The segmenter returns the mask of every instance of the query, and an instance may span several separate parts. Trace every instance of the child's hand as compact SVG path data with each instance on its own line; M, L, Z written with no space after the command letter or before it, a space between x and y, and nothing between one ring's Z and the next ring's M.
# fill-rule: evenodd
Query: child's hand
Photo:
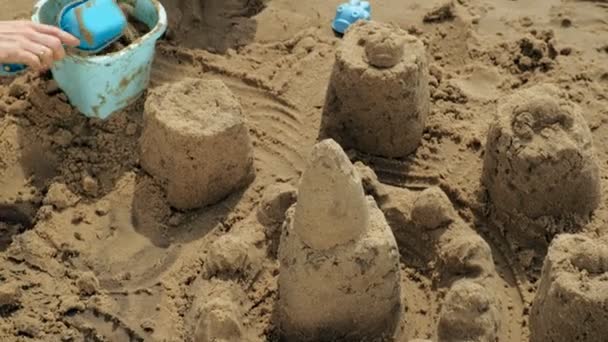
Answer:
M65 51L63 45L72 46L78 46L80 40L54 26L39 24L28 21L0 21L0 63L7 63L24 64L36 70L45 70L50 68L55 61L62 59L65 55Z

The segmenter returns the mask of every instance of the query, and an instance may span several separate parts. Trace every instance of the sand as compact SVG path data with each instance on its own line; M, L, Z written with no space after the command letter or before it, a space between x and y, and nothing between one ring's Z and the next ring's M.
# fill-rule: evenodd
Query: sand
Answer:
M280 238L289 207L298 207L298 188L320 130L327 94L341 41L328 26L338 1L164 0L172 27L157 48L150 94L171 83L193 78L222 80L239 104L253 150L254 181L215 203L198 209L179 209L169 203L165 180L142 167L140 143L144 127L145 98L106 121L85 118L73 109L50 76L29 74L0 81L0 341L276 341L281 337L279 319ZM605 203L608 159L608 56L606 46L608 8L605 1L548 0L544 1L480 0L387 0L372 2L374 20L394 24L423 45L428 65L429 110L416 152L395 160L350 148L344 149L360 176L363 190L390 226L399 252L401 310L394 340L549 341L546 336L574 335L582 341L597 342L608 323L601 313L607 280L605 253L608 213ZM597 176L590 172L590 191L566 198L582 188L566 182L554 189L569 193L541 201L511 201L507 207L498 207L484 170L492 140L487 139L501 114L508 115L513 95L540 85L557 88L558 100L531 112L549 115L552 135L532 134L533 144L562 136L548 151L565 151L566 157L552 160L557 174L569 166L569 160L595 161ZM500 171L518 172L517 185L545 187L549 184L507 161L534 162L543 158L499 158ZM0 19L28 17L32 2L0 0ZM506 133L520 132L519 142L528 147L525 115ZM512 224L520 220L533 224L532 240L522 237L525 230ZM576 328L568 329L551 323L551 317L566 317ZM567 247L573 241L589 241L589 252ZM380 53L399 51L391 44L375 46ZM550 210L555 206L572 212L564 218ZM569 298L589 305L564 307ZM393 60L382 58L374 64L386 68ZM566 296L555 297L553 289L562 289ZM499 172L498 185L510 178ZM585 312L598 312L588 321Z
M608 267L608 247L605 239L594 240L586 236L565 234L556 238L550 248L544 265L538 293L532 307L531 321L532 341L543 341L549 339L553 341L590 340L600 340L604 339L608 330L605 323L608 319L608 313L605 308L605 304L608 297L608 287L606 274Z
M159 87L148 94L144 108L143 131L140 140L141 165L145 171L164 182L168 204L178 209L186 210L204 207L214 204L248 185L254 177L253 168L253 148L240 105L230 90L219 80L186 79L182 81Z
M402 309L400 283L400 266L398 248L390 226L372 197L366 197L360 176L340 146L334 140L326 139L315 145L299 186L297 202L288 213L279 245L279 301L276 306L280 337L288 341L324 341L343 340L348 341L383 340L392 336L401 316Z
M424 46L420 40L391 25L373 22L368 24L361 21L351 27L338 49L322 115L321 136L333 138L346 148L354 148L362 152L391 158L403 158L415 151L420 142L430 107L428 63ZM387 89L381 92L377 89Z

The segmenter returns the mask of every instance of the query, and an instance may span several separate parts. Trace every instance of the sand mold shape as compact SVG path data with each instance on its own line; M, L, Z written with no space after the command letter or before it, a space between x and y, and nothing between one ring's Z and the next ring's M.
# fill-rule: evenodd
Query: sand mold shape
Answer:
M251 182L254 175L253 164L253 150L240 105L228 88L219 80L206 81L197 79L189 79L178 83L158 88L148 96L145 109L144 130L141 138L142 166L151 174L167 182L166 188L168 200L175 208L190 209L213 204L229 195L233 191L240 189Z
M379 23L362 21L352 25L338 48L334 68L327 93L321 130L321 137L331 137L347 148L354 148L367 153L388 157L404 157L413 152L419 144L429 110L428 64L423 43L399 28Z
M513 229L518 231L511 233L522 240L528 239L531 243L542 243L547 237L556 233L536 224L529 228L517 227L525 224L523 220L533 221L546 217L557 219L575 217L587 218L600 202L599 169L590 131L579 107L564 99L556 87L549 85L538 85L515 93L500 102L496 121L491 126L488 134L484 164L483 181L493 205L497 212L514 221L508 224L506 230Z
M396 242L382 213L371 198L366 198L359 176L339 145L332 140L325 140L316 145L300 183L298 200L286 221L279 249L280 270L279 279L280 298L278 308L282 335L291 341L309 341L341 339L372 339L392 336L401 312L399 257Z
M606 338L608 331L608 312L605 307L608 300L608 242L606 238L594 239L581 235L564 234L556 238L551 245L543 267L539 288L533 303L530 322L531 326L531 342L537 342L549 340L558 342L575 341L600 341Z

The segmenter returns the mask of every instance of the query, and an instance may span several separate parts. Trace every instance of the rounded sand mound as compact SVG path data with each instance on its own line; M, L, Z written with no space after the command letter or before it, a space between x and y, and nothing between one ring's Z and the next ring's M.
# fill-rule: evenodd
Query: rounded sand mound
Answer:
M498 330L500 323L500 318L493 295L487 288L470 280L462 280L455 283L447 294L445 301L442 308L438 331L440 341L445 342L473 341L480 342L493 342L497 340Z
M447 196L440 188L433 187L422 191L413 204L412 213L412 221L417 225L430 230L439 228L450 224L455 221L457 215L452 204Z
M246 334L243 324L244 318L243 298L247 298L241 289L233 283L220 281L214 281L202 287L201 292L205 292L205 296L200 296L193 302L191 310L188 317L192 323L193 341L200 342L212 342L216 341L233 342L237 342L242 341Z

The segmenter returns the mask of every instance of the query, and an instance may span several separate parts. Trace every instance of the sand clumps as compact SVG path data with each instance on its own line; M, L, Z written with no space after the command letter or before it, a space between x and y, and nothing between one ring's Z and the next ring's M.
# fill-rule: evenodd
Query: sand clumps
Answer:
M94 295L100 291L100 285L99 281L93 272L83 272L78 278L76 282L76 286L77 286L81 294L88 296Z
M17 122L10 119L4 119L0 124L0 231L3 237L0 241L0 245L6 241L10 241L10 229L4 229L11 226L17 230L30 226L42 199L42 189L34 185L32 181L36 179L40 182L42 176L36 174L35 169L28 167L27 161L32 159L30 148L36 145L29 142ZM42 160L37 162L42 164Z
M285 339L291 341L346 340L366 340L392 336L401 312L399 255L394 237L383 215L372 199L364 195L360 177L340 146L332 140L324 140L315 146L299 187L298 202L289 210L279 248L280 265L278 314L281 333Z
M366 153L387 157L403 157L413 152L419 145L430 106L430 101L428 65L425 49L421 41L398 28L381 23L360 21L349 28L337 52L333 71L327 93L322 119L321 136L334 139L346 148L354 148Z
M453 222L457 215L448 197L440 188L433 187L424 191L416 198L412 212L412 219L415 224L430 230L444 226Z
M483 342L493 342L497 341L497 335L500 322L500 317L492 294L489 289L469 279L457 281L450 289L442 306L438 330L439 336L439 341L446 342L470 341Z
M227 342L239 342L244 340L246 333L244 325L245 315L245 310L242 302L246 295L240 287L233 283L221 281L214 281L203 286L201 290L205 295L197 297L192 306L190 317L194 323L193 332L193 341L200 342L214 342L218 341Z
M377 68L391 68L398 64L403 58L405 50L405 36L401 35L395 30L384 29L379 31L378 33L370 36L369 37L365 45L365 55L369 64Z
M437 23L451 20L455 18L455 14L456 10L454 0L448 0L444 1L435 7L424 16L423 21L425 23Z
M429 236L429 240L434 250L432 254L433 264L436 265L440 282L446 284L450 284L464 277L481 281L494 276L496 272L490 246L478 233L473 230L459 217L449 199L439 187L431 187L421 192L415 200L411 213L411 219L415 226L419 227L419 231Z
M66 185L61 183L53 183L50 187L43 201L43 204L52 206L58 210L63 210L67 208L75 205L81 199L76 195L70 191Z
M22 300L23 292L18 283L2 283L0 286L0 312L7 314L15 311L19 309L22 305Z
M269 248L270 256L276 258L280 241L280 237L282 232L281 228L286 218L286 214L288 210L297 200L297 190L292 185L285 183L276 183L266 188L264 192L256 213L256 217L259 223L265 227L265 235L269 242Z
M411 192L405 189L392 187L381 184L374 173L370 168L357 164L358 171L364 175L366 190L374 195L392 228L396 232L402 257L416 262L420 268L426 268L432 274L433 284L445 294L440 304L437 320L436 335L439 342L475 341L482 342L494 342L504 334L503 322L507 313L507 309L499 295L493 291L499 288L500 282L495 265L490 245L460 217L446 193L438 187L430 187L418 193Z
M506 220L519 223L508 224L508 229L518 230L511 235L517 235L524 241L528 240L535 241L544 240L546 235L557 233L548 231L545 225L535 225L528 227L524 220L532 221L547 217L558 220L562 218L574 216L583 218L589 216L600 202L599 169L592 142L592 135L578 107L564 99L555 86L539 85L517 92L499 103L497 118L490 128L487 140L483 174L483 183L487 189L489 197L497 214Z
M212 204L250 183L253 178L253 148L242 113L241 106L228 88L219 80L186 79L177 83L162 86L152 91L145 104L144 129L141 139L141 164L146 171L166 182L167 199L171 205L179 209L192 209Z
M231 234L226 234L220 237L209 246L208 253L204 259L204 265L202 274L204 279L209 279L216 277L223 279L240 279L238 278L250 279L254 277L259 270L257 268L257 260L251 251L250 241L245 241L242 236Z
M456 278L460 276L477 277L487 277L495 272L491 248L486 241L473 231L467 230L444 234L442 244L438 254L438 265L442 272L442 277L448 279Z
M286 183L277 183L269 186L265 191L256 214L259 222L265 225L269 225L282 224L285 219L285 213L295 202L297 198L297 190L292 186Z
M411 218L414 224L430 236L431 248L433 252L432 263L436 266L435 270L438 285L447 287L447 293L441 308L438 325L438 337L440 342L472 341L485 342L493 342L497 339L502 320L500 304L489 289L494 288L497 276L491 249L487 242L473 230L468 227L458 215L446 194L439 187L432 187L420 192L414 202L411 213Z
M563 234L555 238L551 245L543 267L539 288L533 303L530 320L531 342L540 342L544 341L563 342L577 341L586 342L604 341L608 335L608 311L606 305L608 301L608 238L594 239L580 235Z

